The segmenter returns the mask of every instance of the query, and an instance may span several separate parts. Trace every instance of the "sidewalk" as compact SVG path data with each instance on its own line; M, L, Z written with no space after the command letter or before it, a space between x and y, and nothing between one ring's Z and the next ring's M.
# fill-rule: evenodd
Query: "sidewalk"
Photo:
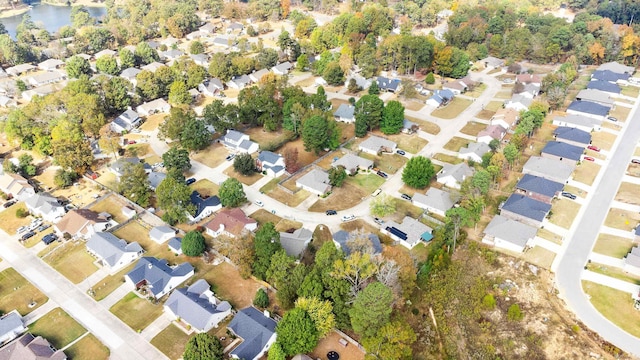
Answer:
M26 327L27 326L36 321L41 317L45 315L52 310L58 307L55 303L51 301L47 301L46 303L41 306L30 313L23 317L23 321Z
M630 204L614 200L611 204L611 207L613 207L625 210L632 212L639 212L640 210L640 205Z
M632 295L637 296L640 291L640 286L624 281L604 275L587 270L584 270L581 275L582 280L591 281L596 283L602 285L631 294Z
M145 328L141 333L141 334L147 341L151 341L156 335L170 325L172 321L167 315L163 312L160 316Z
M110 275L108 269L104 267L99 268L99 269L84 280L77 284L77 286L81 291L87 292L92 286L100 281L106 277Z
M132 291L126 283L124 283L106 297L98 303L107 309L107 310L111 308L114 304L121 300L127 294Z
M616 258L609 256L593 252L592 252L589 257L590 262L601 264L618 268L622 268L624 265L624 260L619 258Z

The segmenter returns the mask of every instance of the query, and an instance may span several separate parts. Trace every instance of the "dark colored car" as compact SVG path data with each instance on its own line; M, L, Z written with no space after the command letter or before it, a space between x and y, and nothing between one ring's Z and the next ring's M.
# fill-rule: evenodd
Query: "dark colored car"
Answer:
M407 194L403 194L405 193L401 194L401 198L405 199L406 200L411 201L412 199L412 197Z
M406 154L405 151L399 149L395 151L397 152L396 153L403 156Z
M194 178L190 178L185 181L186 185L190 185L196 182L196 179Z
M55 233L51 233L46 235L42 238L42 240L45 245L49 245L50 244L58 239L58 237Z
M36 229L37 232L41 232L49 228L50 228L51 225L49 224L44 224L40 226Z
M337 213L337 211L333 210L327 210L326 213L326 215L336 215Z
M32 231L30 231L21 236L21 240L24 241L36 235L36 233Z
M377 175L383 177L381 178L386 178L384 179L388 178L388 175L385 173L381 171L377 171Z
M4 208L8 208L12 206L16 203L16 200L11 200L9 201L4 204L3 205Z
M574 200L577 198L576 195L573 194L568 192L563 192L560 194L564 197Z

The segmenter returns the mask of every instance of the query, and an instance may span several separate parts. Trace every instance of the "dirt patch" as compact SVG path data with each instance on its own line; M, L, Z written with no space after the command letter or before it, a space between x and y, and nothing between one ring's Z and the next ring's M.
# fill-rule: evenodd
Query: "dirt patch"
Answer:
M207 148L196 153L192 155L193 160L204 164L209 167L214 168L218 166L224 162L226 157L229 153L227 150L221 143L215 142L207 147Z
M18 218L15 213L20 209L27 212L26 205L22 202L20 202L0 212L0 228L9 234L15 234L18 228L28 225L32 221L32 217L28 216L24 218Z
M340 187L334 187L331 194L325 199L321 199L317 201L311 206L309 207L308 211L315 212L323 212L330 209L335 210L339 210L348 209L360 203L369 193L355 185L348 182L346 182Z
M218 194L219 186L207 179L202 179L197 181L190 186L194 191L198 191L202 196L207 197L213 196Z
M458 152L462 147L466 147L471 141L467 139L454 136L448 143L444 145L444 149L451 151Z
M433 135L437 135L440 131L440 127L436 124L432 122L428 121L421 120L413 117L407 116L405 116L407 119L415 123L419 126L420 130Z
M310 355L313 359L324 359L329 351L335 351L339 354L341 359L356 360L364 360L366 354L351 342L345 347L338 342L342 337L337 332L333 331L324 338L319 341L316 347Z

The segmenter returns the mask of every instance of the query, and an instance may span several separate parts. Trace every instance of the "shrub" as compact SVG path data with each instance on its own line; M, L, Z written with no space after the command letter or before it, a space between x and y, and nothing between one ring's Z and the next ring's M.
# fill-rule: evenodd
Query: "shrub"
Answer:
M434 84L435 82L435 78L433 73L428 73L425 79L425 83L430 84Z
M54 183L57 187L64 188L71 186L78 178L78 174L76 172L62 169L56 171L54 179Z
M257 292L253 302L254 305L260 308L265 308L269 306L269 299L268 295L264 289L260 288Z
M205 240L202 234L196 231L191 231L186 234L182 240L181 248L184 254L188 256L198 256L202 254L206 248Z
M29 213L26 209L22 208L18 208L16 211L16 216L19 218L24 218L28 216L29 214Z
M492 294L487 294L483 297L482 302L483 306L487 309L491 310L495 308L496 304L496 300Z
M519 321L523 319L524 315L521 311L521 310L518 304L513 304L508 308L507 317L509 321Z

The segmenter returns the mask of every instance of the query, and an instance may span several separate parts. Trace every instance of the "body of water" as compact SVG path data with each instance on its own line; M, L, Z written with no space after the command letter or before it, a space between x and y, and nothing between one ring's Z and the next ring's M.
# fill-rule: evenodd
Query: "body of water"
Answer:
M55 32L62 27L71 24L70 14L72 8L67 6L56 6L45 4L41 4L34 1L33 6L29 11L25 13L30 15L33 22L38 26L45 29L51 33ZM12 17L4 18L0 18L0 23L2 23L13 38L15 38L16 28L21 23L24 14L20 14ZM102 7L87 7L87 9L93 18L100 18L106 15L106 9Z

